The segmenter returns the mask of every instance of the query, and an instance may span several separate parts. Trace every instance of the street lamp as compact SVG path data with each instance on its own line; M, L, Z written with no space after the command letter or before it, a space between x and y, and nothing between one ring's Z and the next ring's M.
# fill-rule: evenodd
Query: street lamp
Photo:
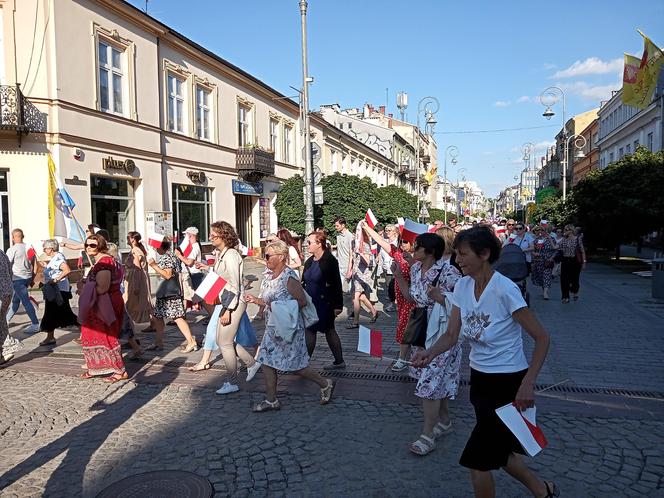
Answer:
M450 145L445 149L444 168L443 198L444 222L446 226L447 224L447 172L447 162L448 154L451 158L451 165L456 165L457 164L458 148L454 145Z
M551 107L554 105L562 98L562 118L563 122L562 133L562 138L565 145L565 149L563 154L564 158L563 177L563 203L566 199L566 185L568 162L568 157L566 125L566 96L563 90L556 86L552 86L544 90L540 96L540 101L546 108L543 116L549 121L555 114Z
M566 141L565 146L566 144L566 151L569 147L571 142L573 142L575 150L574 159L582 159L586 156L582 149L586 146L587 142L586 138L582 135L576 134L570 136Z
M416 163L415 161L416 173L417 203L418 220L419 222L420 204L420 177L419 152L420 114L424 112L425 120L425 134L432 136L434 127L437 122L434 117L435 113L437 113L439 109L439 101L434 97L429 96L421 99L418 103L416 139L415 141L416 153Z
M458 203L458 216L461 216L463 214L463 218L465 221L465 216L462 209L462 201L458 197L460 183L459 178L461 178L465 182L465 174L461 174L467 172L467 168L459 168L457 171L457 185L456 196ZM465 184L462 188L463 192L463 202L466 202L466 189Z
M314 202L313 167L311 152L310 121L309 118L309 93L308 89L312 79L308 74L307 45L307 33L306 26L307 4L307 0L300 0L299 5L301 17L302 57L302 93L301 110L303 122L304 144L305 149L304 154L305 165L304 166L305 190L305 234L311 233L314 229Z

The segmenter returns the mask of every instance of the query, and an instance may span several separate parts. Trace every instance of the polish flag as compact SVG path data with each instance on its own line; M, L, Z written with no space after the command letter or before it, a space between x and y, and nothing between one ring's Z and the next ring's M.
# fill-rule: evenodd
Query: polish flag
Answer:
M428 225L415 222L409 219L405 219L404 226L402 232L402 239L408 242L413 243L418 235L424 233L428 232Z
M378 221L371 209L368 209L365 215L365 220L369 226L373 229L376 225Z
M84 260L82 255L78 257L77 264L77 268L82 268Z
M382 357L382 333L379 331L372 330L364 326L360 326L359 329L357 351L377 357Z
M541 429L536 424L536 409L533 407L520 412L514 403L510 403L495 410L497 415L517 438L528 455L532 457L539 453L548 443Z
M188 237L185 237L182 241L179 247L184 257L188 257L191 253L193 249L193 246Z
M155 232L150 232L148 238L148 244L155 249L160 248L165 236L163 234L159 234Z
M30 260L34 259L37 255L35 250L33 246L31 245L29 245L27 249L27 253L26 253L28 260Z
M215 299L217 298L225 286L227 282L217 274L214 272L210 271L202 282L195 291L195 294L204 300L207 304L214 304Z
M437 229L436 225L430 225L432 224L428 225L428 233L435 233Z
M373 242L370 245L371 250L371 254L373 255L377 255L378 251L378 247L377 243Z
M403 217L398 217L397 220L397 224L400 230L404 227L405 221Z
M209 266L214 265L215 261L215 256L212 254L209 254L205 255L206 264L211 265Z
M249 248L241 243L239 243L239 248L238 246L239 251L242 256L253 256L253 249Z

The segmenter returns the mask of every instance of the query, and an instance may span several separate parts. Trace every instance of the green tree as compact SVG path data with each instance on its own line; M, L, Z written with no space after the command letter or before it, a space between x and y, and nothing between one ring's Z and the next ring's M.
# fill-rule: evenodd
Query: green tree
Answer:
M304 179L299 175L295 175L284 182L279 191L275 203L275 208L277 215L279 227L285 227L300 234L304 234L305 228L305 209L303 192L304 184Z
M324 178L321 182L323 188L324 202L321 211L321 225L329 230L333 240L335 240L334 219L342 215L346 220L349 228L352 232L358 222L363 219L368 208L374 206L377 187L368 177L359 177L350 175L335 173ZM378 219L382 221L377 212L373 210Z
M537 204L530 218L532 222L536 223L543 219L548 221L557 226L575 222L576 215L576 205L569 197L567 202L563 202L560 191L545 197Z
M385 187L377 188L372 210L380 222L384 224L389 223L395 223L398 217L417 219L417 199L414 195L410 194L403 188L394 185L390 185Z
M445 219L445 211L441 209L435 208L428 208L429 216L428 221L432 223L437 220L444 221ZM447 216L448 222L452 218L456 218L456 213L448 211Z

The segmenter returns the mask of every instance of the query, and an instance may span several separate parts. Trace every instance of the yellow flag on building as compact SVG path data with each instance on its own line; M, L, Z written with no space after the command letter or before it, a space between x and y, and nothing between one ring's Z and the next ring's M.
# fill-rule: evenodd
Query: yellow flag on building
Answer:
M437 171L437 170L436 166L431 166L433 167L429 170L428 170L424 177L427 182L427 183L431 185L436 175Z
M664 52L652 42L649 38L639 31L644 40L644 51L640 60L633 56L625 54L625 67L623 77L623 87L622 100L624 104L643 109L650 104L656 87L661 67L664 62Z

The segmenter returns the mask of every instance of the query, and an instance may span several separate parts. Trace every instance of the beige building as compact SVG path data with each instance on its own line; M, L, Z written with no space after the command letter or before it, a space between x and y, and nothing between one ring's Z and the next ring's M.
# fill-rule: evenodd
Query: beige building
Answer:
M0 128L0 217L3 226L0 247L7 248L11 227L22 227L31 242L49 237L47 153L51 155L68 192L76 204L74 213L82 224L94 222L110 231L111 238L125 245L125 233L133 229L145 234L160 220L180 231L193 224L201 230L201 238L207 238L209 222L223 219L235 225L244 244L257 247L263 237L278 227L273 204L280 182L302 170L298 104L231 64L125 2L118 0L0 0L0 82L2 89Z

